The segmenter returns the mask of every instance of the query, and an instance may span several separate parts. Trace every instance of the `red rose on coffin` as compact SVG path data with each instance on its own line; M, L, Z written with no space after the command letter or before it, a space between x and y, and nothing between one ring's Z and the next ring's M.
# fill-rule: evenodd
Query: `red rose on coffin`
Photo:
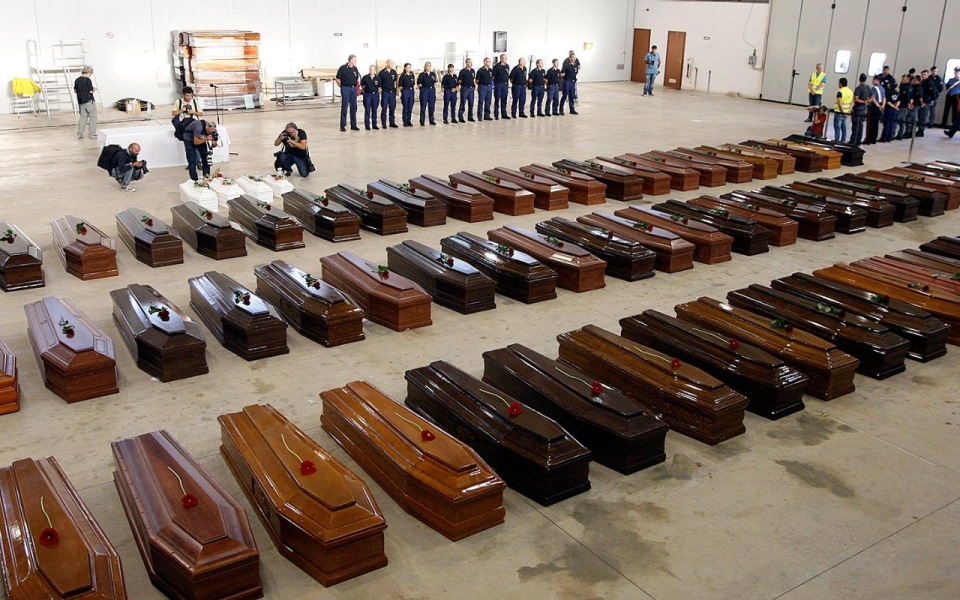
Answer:
M591 391L592 395L598 395L603 393L604 389L602 383L598 381L594 381L591 385Z
M366 194L367 198L369 199L373 199L374 196L373 192L368 191Z
M518 402L514 401L509 405L508 410L510 417L516 417L522 414L522 407Z
M7 237L6 240L8 244L13 244L15 240L15 238L11 237Z
M73 328L72 328L65 330L64 333L67 338L73 338L75 334L75 332Z
M314 283L313 286L316 289L320 289L320 282L318 281Z
M675 370L679 369L682 365L681 361L677 358L673 358L671 361L670 365L671 369Z
M79 235L83 236L87 235L87 228L85 227L81 227L77 230L79 234Z
M56 529L49 527L44 529L40 532L38 540L41 545L48 547L55 546L59 541L59 535Z
M784 329L786 333L792 333L794 328L793 325L788 323L788 324L785 325Z
M425 442L429 442L435 440L437 436L428 430L424 429L421 432L421 439Z
M163 310L159 311L158 316L162 321L168 321L169 319L169 312L165 307Z
M199 502L198 498L194 494L186 493L181 499L182 504L185 509L189 509L198 506Z
M303 460L300 465L300 470L301 474L306 476L314 474L317 470L316 466L313 462L308 460Z
M205 214L206 219L211 220L213 216L213 214L211 211L207 211Z
M729 349L735 351L739 349L739 344L738 340L734 339L730 339L729 342Z
M454 260L452 257L447 259L446 264L451 267L453 267L455 263L454 264Z

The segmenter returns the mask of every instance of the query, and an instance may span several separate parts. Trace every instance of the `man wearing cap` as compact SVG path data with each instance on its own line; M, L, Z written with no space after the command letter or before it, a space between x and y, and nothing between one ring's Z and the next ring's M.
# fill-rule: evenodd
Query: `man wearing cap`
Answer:
M650 51L645 56L644 62L646 66L645 71L646 80L642 96L653 96L653 90L655 78L659 74L661 62L660 56L657 50L657 46L653 45Z
M944 111L941 126L945 128L954 123L958 120L958 113L960 113L960 106L957 105L960 103L960 66L954 68L952 78L946 82L945 90L946 96Z
M808 106L820 106L822 103L822 97L826 80L826 76L821 63L817 63L814 71L811 75L808 85L808 91L809 99ZM805 120L810 122L812 118L812 112L810 117Z
M359 131L357 124L357 97L360 78L359 72L356 66L356 55L349 55L347 63L339 68L335 80L341 92L341 107L340 130L346 132L346 123L348 108L350 116L351 130Z

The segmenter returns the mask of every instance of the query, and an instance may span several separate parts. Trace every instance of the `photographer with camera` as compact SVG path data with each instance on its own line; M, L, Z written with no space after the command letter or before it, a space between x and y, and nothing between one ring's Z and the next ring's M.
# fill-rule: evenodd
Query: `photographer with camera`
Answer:
M199 179L197 172L198 162L202 167L202 172L205 178L210 175L210 166L212 158L212 153L211 149L219 145L219 136L216 130L216 123L200 120L195 120L186 127L183 132L183 142L191 180L195 181Z
M142 176L148 173L147 165L145 160L138 160L138 155L141 149L139 144L133 143L126 148L115 152L110 162L110 174L117 180L122 190L132 192L137 190L129 185L134 180L140 180Z
M274 155L278 158L275 164L282 169L285 175L290 176L294 165L296 165L299 175L305 179L314 169L309 157L307 135L303 129L299 129L295 123L290 122L275 140L274 146L282 146L282 150Z

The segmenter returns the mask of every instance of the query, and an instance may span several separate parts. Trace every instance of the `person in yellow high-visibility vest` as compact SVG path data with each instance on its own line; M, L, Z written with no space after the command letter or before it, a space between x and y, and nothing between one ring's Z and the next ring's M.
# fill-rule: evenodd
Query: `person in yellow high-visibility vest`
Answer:
M854 102L854 93L848 86L848 80L841 77L838 83L839 90L836 97L834 109L834 115L833 120L835 137L834 140L840 142L845 142L847 131L847 118L851 115Z
M807 106L820 106L822 103L822 97L826 80L826 76L821 63L817 63L815 71L811 76L808 85L809 102ZM812 112L811 116L806 119L806 123L812 121Z

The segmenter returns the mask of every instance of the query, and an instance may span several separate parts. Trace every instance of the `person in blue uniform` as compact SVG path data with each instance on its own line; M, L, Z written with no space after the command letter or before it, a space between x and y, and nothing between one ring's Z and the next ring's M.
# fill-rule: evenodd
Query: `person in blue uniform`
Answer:
M547 92L547 109L546 116L559 116L559 96L561 81L561 71L558 66L558 59L553 59L551 68L546 72Z
M507 54L500 54L500 60L493 68L494 90L494 118L499 120L501 113L505 120L510 118L507 114L507 100L510 76L510 68L507 62Z
M578 114L574 107L574 93L576 85L577 75L577 71L574 63L568 62L561 70L561 76L563 83L563 92L561 97L559 114L564 115L564 106L566 106L569 98L569 113L574 115Z
M883 114L883 129L879 142L886 143L893 141L896 133L897 125L897 118L899 111L899 94L897 86L890 80L885 78L881 75L886 94L886 102Z
M430 125L436 125L435 116L437 74L432 71L432 65L429 61L424 64L424 71L419 74L417 81L417 86L420 92L419 98L420 106L420 125L423 126L428 118Z
M562 67L569 63L573 65L578 75L581 68L581 64L579 60L576 56L574 51L570 50L568 53L568 57L564 60ZM573 98L575 103L578 103L578 91L575 83L573 91Z
M482 67L477 71L476 78L478 93L477 116L477 120L491 120L491 103L493 95L493 74L491 66L491 59L488 57L484 59Z
M910 121L910 111L913 105L913 90L911 80L909 74L903 74L898 90L899 101L898 122L898 130L894 140L902 140L906 135L908 131L912 130L912 121Z
M945 92L946 96L943 117L941 123L941 127L946 128L951 124L959 120L958 112L960 112L960 66L954 68L953 73L953 77L946 82L945 87Z
M380 82L375 64L371 65L368 70L368 74L363 77L360 84L361 86L363 101L365 130L370 130L372 120L372 129L379 130L377 123L377 115L380 103Z
M512 94L511 117L516 119L518 109L519 108L519 118L527 118L526 111L526 88L528 77L525 57L518 60L518 63L512 70L509 77L512 89Z
M359 130L357 123L357 96L359 85L360 75L356 66L356 56L351 54L348 58L347 63L339 68L335 80L341 92L341 108L340 131L346 131L346 122L348 110L350 115L351 130Z
M400 76L399 81L399 85L401 97L402 115L402 122L405 127L413 126L412 119L412 114L414 102L414 91L416 87L416 77L412 70L412 65L406 62L403 67L403 72Z
M456 114L457 106L457 95L459 87L459 83L455 71L455 66L451 62L447 67L447 71L444 75L441 81L441 87L443 91L443 123L446 124L450 122L457 123L457 118ZM449 110L449 119L448 116L448 108Z
M389 115L389 128L398 128L395 122L395 116L397 89L397 73L395 69L395 64L393 60L388 59L385 64L385 68L380 71L378 75L381 91L381 111L380 118L382 128L387 128Z
M535 68L530 71L528 82L531 89L531 102L529 111L532 118L545 116L542 110L543 99L545 89L546 73L543 67L543 63L542 59L538 59L535 64Z
M476 78L476 72L472 66L472 59L466 58L464 69L461 69L458 75L458 80L460 88L460 99L458 115L458 119L460 123L464 123L464 108L467 107L466 115L468 121L473 122L475 121L473 114L475 96Z

